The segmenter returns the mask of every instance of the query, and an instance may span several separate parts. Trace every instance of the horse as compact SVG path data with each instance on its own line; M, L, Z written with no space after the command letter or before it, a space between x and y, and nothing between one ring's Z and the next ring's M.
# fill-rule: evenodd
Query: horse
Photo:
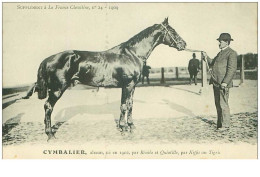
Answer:
M125 42L122 43L108 50L99 52L71 50L55 54L43 60L38 69L37 81L33 85L25 98L29 98L34 92L38 92L38 99L44 99L48 96L47 100L44 105L45 115L44 124L45 122L45 132L48 137L48 140L54 137L55 132L51 126L51 115L55 105L69 86L79 82L86 85L97 87L122 88L120 111L121 110L118 127L122 134L130 129L131 133L135 128L132 116L134 91L137 84L141 79L143 66L146 61L152 52L158 45L163 44L176 49L180 51L185 49L186 43L168 23L168 18L165 18L163 22L159 24L155 24L145 29ZM127 121L124 119L127 114Z

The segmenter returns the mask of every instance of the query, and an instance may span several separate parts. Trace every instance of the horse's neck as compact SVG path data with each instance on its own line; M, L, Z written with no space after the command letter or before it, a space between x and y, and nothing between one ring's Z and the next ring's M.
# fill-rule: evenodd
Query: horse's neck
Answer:
M147 60L150 55L154 49L154 48L160 44L160 35L156 35L159 34L153 31L153 34L147 35L149 36L144 37L137 42L133 41L137 39L130 39L130 40L112 48L107 51L120 54L128 53L127 54L139 59L140 61L144 61Z
M159 37L156 39L155 40L153 36L152 36L145 38L131 46L128 46L128 49L136 55L138 57L143 59L141 60L147 60L150 55L156 46L159 45Z

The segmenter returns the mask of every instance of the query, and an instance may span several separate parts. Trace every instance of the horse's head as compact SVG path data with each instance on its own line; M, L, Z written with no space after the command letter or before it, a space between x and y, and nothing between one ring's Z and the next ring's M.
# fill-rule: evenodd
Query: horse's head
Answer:
M183 50L185 49L186 45L186 43L178 34L168 23L168 18L167 18L159 25L161 25L161 29L163 38L162 39L162 43L171 47L173 47L177 49L178 51Z

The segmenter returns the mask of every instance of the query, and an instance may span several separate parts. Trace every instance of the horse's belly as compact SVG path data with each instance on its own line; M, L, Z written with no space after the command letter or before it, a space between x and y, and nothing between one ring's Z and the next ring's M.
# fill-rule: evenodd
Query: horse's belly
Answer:
M120 85L119 86L119 81L114 78L111 76L103 76L105 75L98 77L94 77L87 83L85 83L92 86L101 87L119 87Z
M105 80L97 81L93 80L93 84L94 84L100 87L118 87L119 86L119 82L115 79L111 77L112 78L106 78Z
M137 73L135 69L128 66L123 66L118 64L116 65L107 65L106 63L98 65L86 63L79 68L81 69L79 73L80 77L80 81L84 84L99 87L123 87L121 86L126 85L129 83L134 80L135 82L137 79Z

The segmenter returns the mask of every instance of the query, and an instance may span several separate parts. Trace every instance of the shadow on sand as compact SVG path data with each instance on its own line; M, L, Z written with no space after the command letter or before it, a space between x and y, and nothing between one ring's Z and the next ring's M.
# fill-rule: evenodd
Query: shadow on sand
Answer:
M195 94L200 96L201 94L199 90L199 92L195 92L187 89L172 87L169 87L177 90L179 90L184 91Z
M3 136L7 134L15 127L20 124L21 120L21 117L25 114L23 113L19 113L18 115L14 117L7 120L2 126L2 130Z
M53 120L56 121L55 125L52 126L53 132L56 133L62 124L63 124L69 120L77 115L88 114L98 115L105 114L112 114L115 122L118 124L120 113L120 102L119 100L117 101L105 104L99 105L84 105L76 106L65 108L59 111ZM134 100L134 102L137 102L146 103L146 102L138 100Z
M2 104L2 109L4 109L9 106L13 104L18 100L21 100L21 98L17 98L19 99L15 99Z
M171 102L168 100L163 99L163 102L168 105L169 105L170 108L174 110L185 114L192 117L196 116L196 115L192 113L192 111L181 105L177 104L173 102Z
M201 120L206 123L210 125L217 125L213 120L209 120L206 118L202 118L204 117L197 116L196 118Z
M170 108L174 110L185 114L189 116L193 117L202 121L210 125L216 125L216 123L212 120L208 120L207 118L195 115L192 111L181 105L179 105L177 104L164 99L165 100L163 100L165 104L169 105Z

